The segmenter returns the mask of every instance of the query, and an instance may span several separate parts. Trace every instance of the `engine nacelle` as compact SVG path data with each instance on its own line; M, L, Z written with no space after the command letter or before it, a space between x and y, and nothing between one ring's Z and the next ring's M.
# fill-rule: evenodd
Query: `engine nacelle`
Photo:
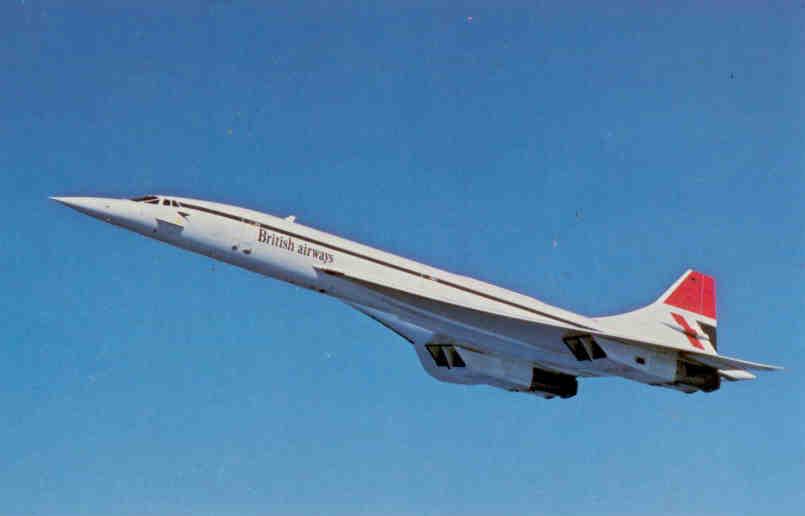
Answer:
M720 389L720 377L716 369L707 366L695 364L679 360L677 363L677 369L675 377L675 383L693 387L705 392L711 392Z
M428 372L439 380L454 383L470 384L481 383L512 391L529 393L546 398L558 397L567 398L577 395L578 384L575 376L536 368L530 362L513 360L498 356L486 354L449 344L430 343L418 349L419 357Z
M529 388L529 392L540 392L558 396L562 398L569 398L575 396L578 391L578 383L576 377L566 374L548 371L536 368L532 368L532 379Z

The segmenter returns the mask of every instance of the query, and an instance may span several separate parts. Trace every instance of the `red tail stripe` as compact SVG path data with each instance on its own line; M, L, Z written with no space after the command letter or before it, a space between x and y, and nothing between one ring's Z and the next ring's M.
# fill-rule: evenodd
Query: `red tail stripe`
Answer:
M665 301L666 304L706 316L716 320L716 292L715 281L713 277L694 271L689 274L669 296Z
M698 338L698 334L687 322L681 315L674 313L671 314L674 319L684 330L685 334L692 346L703 350L704 348L701 342Z

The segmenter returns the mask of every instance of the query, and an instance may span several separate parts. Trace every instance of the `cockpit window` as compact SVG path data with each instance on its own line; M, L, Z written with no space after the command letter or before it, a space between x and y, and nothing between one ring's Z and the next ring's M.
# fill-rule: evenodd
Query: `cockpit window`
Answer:
M139 197L129 199L135 202L141 202L158 201L158 197L151 195Z
M161 204L165 206L181 207L181 204L175 200L164 198L160 198L159 196L151 195L133 198L129 200L136 202L159 205L161 200Z

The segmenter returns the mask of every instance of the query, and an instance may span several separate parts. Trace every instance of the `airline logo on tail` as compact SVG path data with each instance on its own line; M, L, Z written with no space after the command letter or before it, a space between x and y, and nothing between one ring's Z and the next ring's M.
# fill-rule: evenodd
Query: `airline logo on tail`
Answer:
M691 271L679 284L673 292L666 298L664 302L669 305L702 315L711 319L716 319L716 291L714 278L696 271Z
M710 321L694 321L701 329L704 335L695 329L682 314L671 312L671 316L677 325L681 327L690 344L695 348L705 350L704 340L709 342L713 350L717 350L716 337L716 288L714 278L696 271L692 271L683 278L672 292L664 299L664 304L672 306L702 316Z
M683 316L677 313L672 312L671 315L678 325L682 327L687 338L693 347L703 350L705 349L700 339L700 335L690 326Z

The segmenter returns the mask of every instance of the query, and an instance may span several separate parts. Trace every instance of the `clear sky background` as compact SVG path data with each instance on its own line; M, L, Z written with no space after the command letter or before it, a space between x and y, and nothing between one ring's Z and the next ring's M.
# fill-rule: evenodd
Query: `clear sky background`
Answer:
M800 3L702 2L660 7L642 1L604 9L597 2L494 9L445 3L431 9L373 6L260 8L236 1L139 8L72 8L55 1L11 0L0 4L0 215L4 221L0 305L0 511L3 515L524 514L676 515L802 514L805 497L805 414L803 408L805 333L805 150L803 128L805 10ZM277 214L451 271L478 277L588 315L612 314L650 302L689 266L718 277L719 347L724 354L782 365L788 369L706 394L686 395L616 379L582 380L577 398L549 401L489 388L440 384L425 374L405 341L338 302L104 225L47 200L47 195L132 195L166 193L227 202Z

